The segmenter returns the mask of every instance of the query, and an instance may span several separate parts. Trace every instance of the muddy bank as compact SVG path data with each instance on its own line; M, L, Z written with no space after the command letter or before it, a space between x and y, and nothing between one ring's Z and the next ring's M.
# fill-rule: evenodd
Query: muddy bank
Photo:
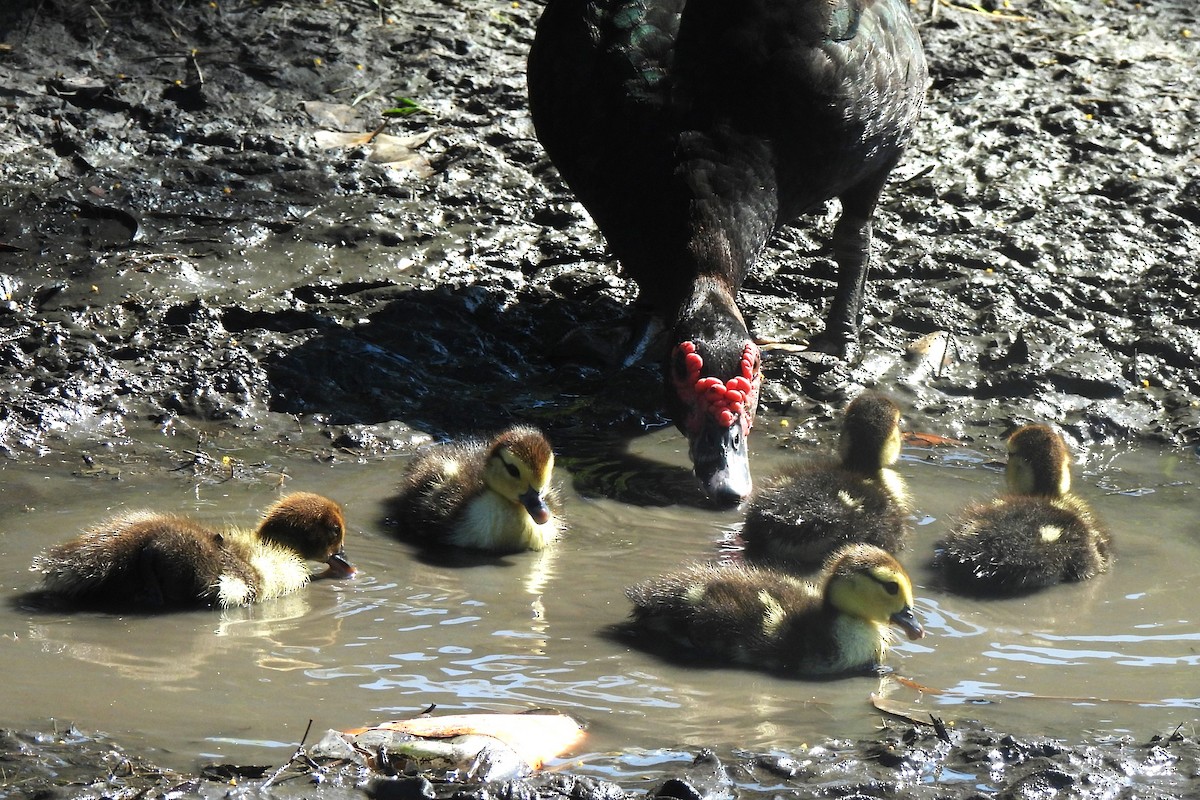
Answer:
M1052 796L1154 798L1186 796L1195 791L1195 776L1200 773L1200 747L1194 738L1174 730L1140 740L1124 737L1086 745L1069 745L1046 738L1021 738L971 725L958 729L901 726L885 727L876 740L857 742L834 740L795 750L755 755L724 763L710 752L702 751L676 776L632 790L606 781L562 772L543 772L528 779L481 784L402 775L382 775L335 760L310 758L302 748L289 764L253 766L212 764L189 776L157 768L150 757L130 755L105 736L73 729L39 732L0 730L9 797L249 797L294 798L318 795L326 800L367 796L392 800L433 798L619 800L641 796L687 800L715 800L733 797L818 797L969 798L992 797L1033 800Z
M450 2L293 4L117 2L100 7L63 0L10 2L0 14L4 142L0 216L2 445L12 457L43 448L119 459L180 456L202 434L264 446L408 447L411 429L438 434L514 417L538 418L568 442L574 427L635 430L661 423L651 366L618 374L556 344L583 322L624 318L632 290L616 274L593 227L563 187L532 134L525 103L523 61L540 8L534 3ZM1200 293L1193 261L1200 225L1195 12L1184 0L1095 4L1063 0L1015 0L986 14L938 1L916 5L933 72L928 104L915 143L884 197L861 363L816 374L803 356L778 347L767 354L766 412L817 420L858 385L898 385L917 425L934 416L939 432L974 438L1026 419L1054 420L1083 441L1108 438L1194 443L1200 430ZM817 328L831 287L832 263L822 248L836 210L782 234L746 287L743 304L758 336L796 345ZM950 334L945 356L903 361L905 346L939 330ZM382 112L406 105L415 113L385 117Z

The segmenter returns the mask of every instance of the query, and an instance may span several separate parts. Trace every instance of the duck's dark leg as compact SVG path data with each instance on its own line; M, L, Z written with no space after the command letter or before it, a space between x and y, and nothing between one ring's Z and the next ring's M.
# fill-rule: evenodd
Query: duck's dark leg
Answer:
M892 167L890 163L888 167L840 196L842 211L834 230L831 243L838 270L837 288L827 317L825 330L809 342L812 349L852 360L858 353L861 316L869 265L872 236L872 218L881 192Z

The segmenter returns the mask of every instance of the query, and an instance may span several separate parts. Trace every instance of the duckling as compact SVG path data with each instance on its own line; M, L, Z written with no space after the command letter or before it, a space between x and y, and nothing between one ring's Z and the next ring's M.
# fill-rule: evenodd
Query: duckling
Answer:
M660 576L625 590L634 604L632 626L667 637L704 655L746 665L806 676L827 676L867 671L886 672L882 662L891 640L890 624L896 625L915 641L925 633L914 614L911 583L902 566L888 553L872 545L855 544L843 546L830 557L816 585L768 568L734 564L699 564L679 572Z
M558 537L563 525L554 510L557 505L557 491L551 484L555 456L546 437L536 428L519 425L508 429L488 441L474 438L437 444L417 454L406 469L398 495L392 502L397 524L405 531L434 543L501 552L544 549Z
M781 471L753 500L741 533L747 559L791 569L817 568L837 547L854 542L871 544L893 553L902 548L909 529L910 500L905 482L890 466L896 462L901 448L900 412L895 403L882 394L868 393L860 395L846 408L840 442L840 461L814 464L798 464Z
M355 572L344 554L345 522L340 505L318 494L301 492L287 495L270 507L256 530L227 529L217 532L183 516L142 511L126 512L90 528L76 538L53 547L34 559L31 570L41 573L43 593L75 602L93 602L154 608L186 606L240 606L275 598L298 590L311 579L306 559L325 561L330 568L317 577L351 577Z
M935 565L939 565L949 587L979 594L1012 595L1026 593L1061 582L1087 580L1108 569L1112 559L1110 535L1100 526L1088 504L1070 491L1071 478L1068 447L1058 433L1046 425L1027 425L1016 430L1007 440L1008 460L1005 473L1008 493L989 503L974 503L963 511L957 527L936 545Z

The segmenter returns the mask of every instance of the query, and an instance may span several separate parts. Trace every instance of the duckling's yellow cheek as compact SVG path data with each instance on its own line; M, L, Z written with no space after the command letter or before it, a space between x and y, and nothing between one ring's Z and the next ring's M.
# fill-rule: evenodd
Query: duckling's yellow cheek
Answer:
M1042 541L1047 543L1056 541L1063 535L1063 530L1056 526L1046 525L1040 527L1038 532Z

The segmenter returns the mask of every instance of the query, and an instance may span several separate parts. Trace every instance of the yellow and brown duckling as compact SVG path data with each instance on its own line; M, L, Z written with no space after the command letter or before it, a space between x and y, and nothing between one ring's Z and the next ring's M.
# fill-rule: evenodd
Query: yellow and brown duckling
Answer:
M749 666L812 677L886 671L882 661L892 638L891 625L897 626L915 641L925 634L914 614L911 582L901 565L889 554L873 545L845 545L831 556L815 584L776 570L737 564L698 564L682 571L655 578L625 590L634 605L631 622L635 629L665 636L699 655Z
M899 456L901 444L900 412L895 403L882 394L866 393L856 398L845 410L840 442L840 461L794 465L781 471L754 497L742 530L746 559L790 569L815 569L836 549L847 543L868 543L893 553L901 549L909 531L910 500L905 482L891 467Z
M325 561L330 567L318 577L351 577L355 571L344 556L345 522L341 506L326 497L310 493L292 493L270 506L256 530L229 528L216 532L185 516L139 511L124 513L92 527L74 539L49 549L35 559L31 569L42 574L42 593L78 604L99 604L154 608L189 606L233 607L271 599L300 589L312 578L306 560Z
M400 530L432 543L501 552L544 549L558 537L563 526L556 512L557 494L552 482L554 457L550 443L537 428L520 425L507 429L489 441L473 438L436 444L419 452L407 466L399 492L391 503Z
M991 502L974 504L965 509L956 528L938 544L935 560L951 589L979 594L1008 595L1021 594L1066 581L1083 581L1107 570L1112 560L1110 535L1099 525L1087 503L1071 492L1070 453L1061 436L1047 425L1026 425L1008 436L1007 493Z

